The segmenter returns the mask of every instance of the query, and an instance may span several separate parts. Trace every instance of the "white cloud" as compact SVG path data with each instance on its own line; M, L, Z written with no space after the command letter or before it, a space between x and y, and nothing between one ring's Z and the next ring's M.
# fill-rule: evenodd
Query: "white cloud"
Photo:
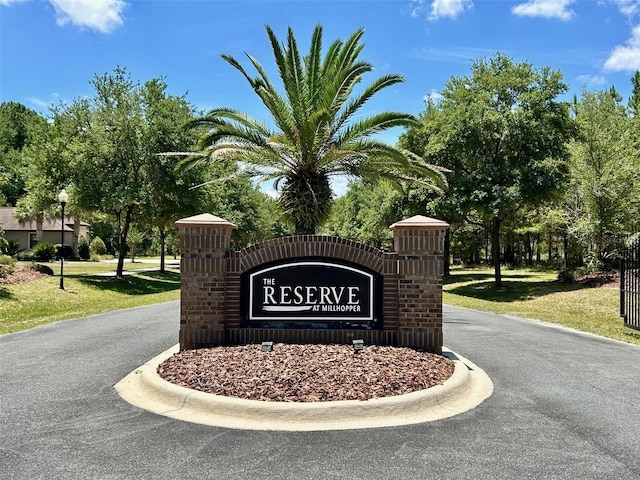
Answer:
M30 97L26 99L30 104L38 108L42 109L50 107L52 103L50 101L46 101L35 97Z
M519 16L524 16L550 18L554 18L566 21L570 20L575 15L574 11L568 8L571 4L575 3L576 0L529 0L528 2L517 5L512 8L512 13Z
M443 95L438 91L434 89L432 89L430 93L424 96L423 99L426 105L429 101L430 101L436 104L443 98Z
M610 71L631 71L640 70L640 25L638 25L633 28L631 38L627 40L626 45L619 45L614 48L604 65L604 69Z
M632 16L640 12L640 0L610 0L610 2L616 4L621 13L628 16Z
M430 3L425 0L412 0L411 5L411 15L414 17L421 15L424 11L429 10L428 20L436 20L444 17L455 18L473 7L473 0L432 0Z
M409 56L420 60L441 61L469 64L475 59L486 56L491 56L495 54L495 50L484 48L453 46L450 45L445 48L437 48L429 47L415 48L409 52Z
M126 4L123 0L49 0L56 10L57 24L62 25L69 23L82 27L86 27L104 33L108 33L123 24L123 19L122 14Z
M597 87L605 85L607 83L607 79L603 76L599 75L588 75L580 75L577 79L579 83L588 87Z
M127 5L124 0L49 0L49 3L55 8L56 14L56 21L58 25L62 26L68 23L81 27L86 27L104 33L109 33L119 26L123 24L123 11ZM8 6L28 1L30 0L0 0L0 5Z
M51 94L50 99L45 100L41 98L33 97L29 97L26 99L28 103L31 107L40 111L48 110L54 105L61 101L60 95L55 92Z

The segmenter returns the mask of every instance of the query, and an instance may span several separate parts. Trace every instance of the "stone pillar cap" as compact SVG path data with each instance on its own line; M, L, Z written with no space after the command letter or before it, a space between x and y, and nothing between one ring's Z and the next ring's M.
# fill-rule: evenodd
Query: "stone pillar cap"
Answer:
M235 229L236 225L226 220L214 215L207 213L197 215L181 219L174 223L179 227L194 226L217 226L231 229Z
M392 230L403 228L416 228L439 229L445 229L449 228L449 224L447 222L433 218L420 215L416 215L407 219L399 221L393 224L389 228Z

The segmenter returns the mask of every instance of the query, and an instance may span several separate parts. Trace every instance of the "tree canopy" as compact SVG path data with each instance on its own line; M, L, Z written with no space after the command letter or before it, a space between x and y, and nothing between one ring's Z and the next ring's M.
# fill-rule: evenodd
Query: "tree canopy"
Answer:
M361 59L363 30L358 30L346 40L335 40L322 56L322 27L318 24L313 32L308 53L301 57L293 31L289 28L286 41L281 44L270 27L266 27L281 85L281 91L275 86L258 60L247 54L249 62L258 74L254 78L237 59L227 54L221 57L242 74L268 111L270 124L254 119L242 112L230 107L215 108L191 123L190 127L203 132L198 145L206 157L193 157L185 161L187 165L198 165L204 162L230 158L242 162L245 167L244 173L264 181L273 181L280 194L278 200L285 214L293 223L297 234L313 233L327 217L332 199L330 177L337 175L370 178L383 177L414 182L438 190L446 184L442 169L427 163L418 155L382 142L375 135L390 128L418 125L412 114L397 112L383 112L367 117L359 117L362 107L374 96L386 88L403 81L403 76L395 74L384 75L359 91L355 88L374 67Z
M32 145L42 129L47 128L46 119L34 111L19 103L13 102L2 102L0 106L0 206L7 204L11 206L15 206L19 198L25 194L25 185L28 174L28 162L23 153L24 149Z
M632 223L637 220L637 207L634 203L637 193L633 183L637 181L638 169L638 160L629 148L633 144L629 137L632 133L626 126L627 120L625 109L620 103L621 99L606 91L592 92L584 91L581 99L575 106L575 114L580 130L580 137L571 143L571 190L575 195L571 210L573 218L573 232L582 239L593 239L597 255L601 256L604 250L607 236L619 235L628 230Z
M568 89L563 82L561 73L547 68L536 69L528 62L516 63L504 54L496 54L493 58L474 61L469 76L452 77L441 92L442 98L437 105L431 104L422 117L423 125L414 133L412 142L425 150L415 152L437 160L439 164L450 169L449 180L451 187L448 193L455 201L458 212L469 219L469 211L475 211L490 228L496 287L501 286L501 263L500 234L502 223L524 207L534 208L561 192L568 179L567 159L569 155L567 143L576 133L574 121L570 117L568 103L559 101L558 97ZM418 141L416 135L423 135L425 139Z

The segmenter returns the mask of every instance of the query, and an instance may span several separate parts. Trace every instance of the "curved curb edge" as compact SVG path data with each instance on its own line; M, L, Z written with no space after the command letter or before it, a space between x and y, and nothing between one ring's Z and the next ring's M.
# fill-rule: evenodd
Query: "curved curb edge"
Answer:
M451 377L443 384L424 390L396 396L379 398L363 401L354 400L323 402L294 403L288 402L271 402L233 398L206 393L173 384L162 379L156 372L158 365L178 351L177 344L133 371L114 386L121 398L133 405L160 415L194 423L236 429L298 431L342 430L384 427L414 424L447 418L475 408L493 393L493 383L483 370L463 357L445 348L443 353L455 362L455 370Z

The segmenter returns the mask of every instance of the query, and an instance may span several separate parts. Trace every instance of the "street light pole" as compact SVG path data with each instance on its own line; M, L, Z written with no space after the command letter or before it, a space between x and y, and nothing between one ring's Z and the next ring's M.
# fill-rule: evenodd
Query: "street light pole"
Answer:
M61 217L61 240L60 257L61 265L60 280L60 284L59 288L64 290L64 272L63 274L64 266L64 229L65 207L68 200L68 195L64 188L57 197L61 205L62 210Z

